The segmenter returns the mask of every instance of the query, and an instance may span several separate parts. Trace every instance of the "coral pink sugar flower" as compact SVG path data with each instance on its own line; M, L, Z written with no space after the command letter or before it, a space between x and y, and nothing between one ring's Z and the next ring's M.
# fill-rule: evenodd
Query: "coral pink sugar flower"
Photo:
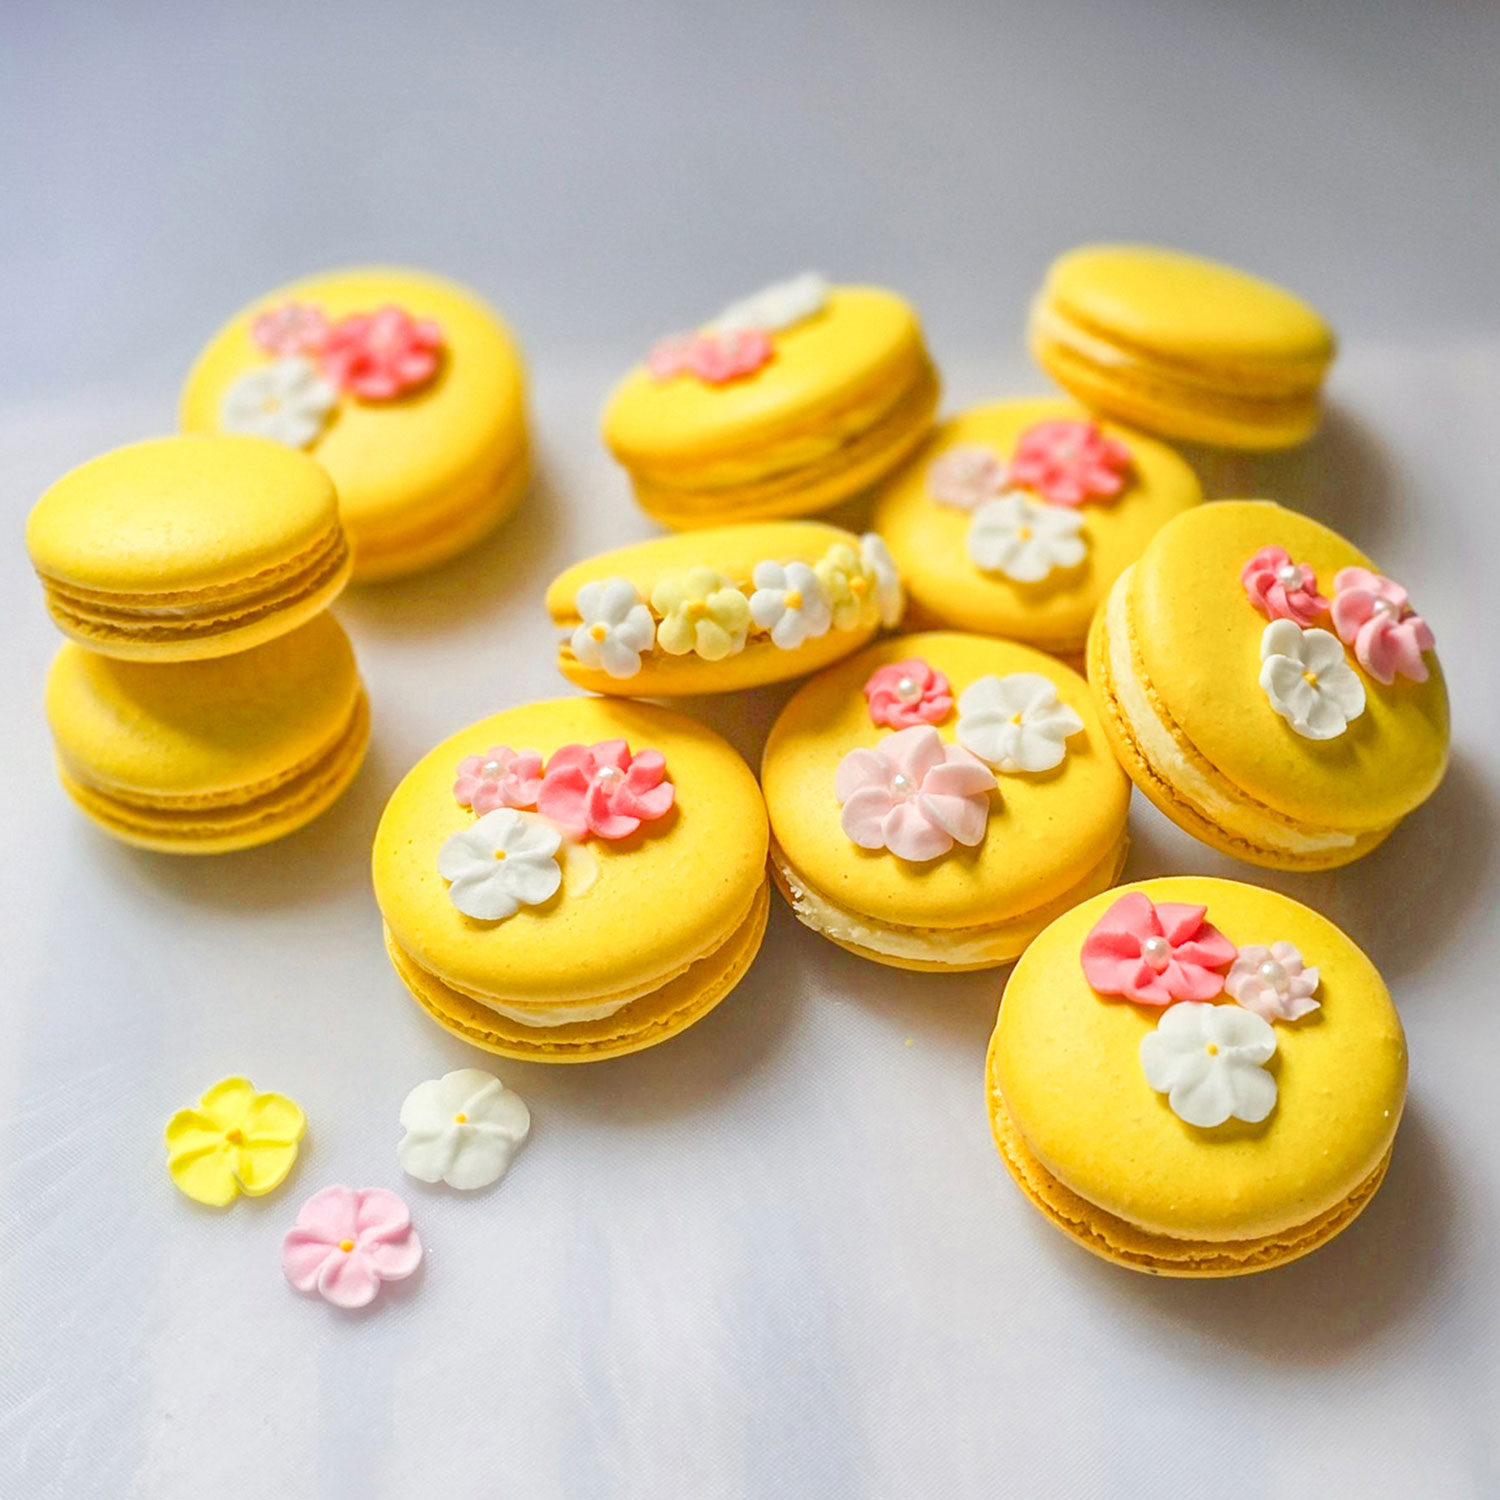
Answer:
M674 805L675 785L665 780L666 764L661 752L648 749L632 755L624 738L587 745L572 744L562 747L548 760L537 799L538 811L580 839L592 834L607 840L618 840L636 832L642 823L662 818Z
M863 685L874 724L900 729L922 724L934 725L942 722L952 711L954 700L949 679L923 660L914 658L879 667Z
M416 1272L424 1252L404 1201L395 1193L383 1188L355 1189L332 1185L316 1193L301 1206L296 1223L282 1238L282 1268L287 1279L296 1290L317 1293L334 1305L348 1309L364 1307L375 1299L383 1282L404 1279Z
M1420 683L1430 675L1422 654L1436 645L1431 630L1423 618L1410 609L1407 590L1394 581L1361 567L1346 567L1333 578L1335 595L1331 608L1334 627L1342 642L1353 646L1356 659L1373 679L1388 686L1398 674Z
M646 365L653 378L660 383L681 374L691 374L708 384L722 384L755 373L773 357L774 346L769 335L758 329L744 329L676 336L659 341L647 356Z
M279 355L313 355L320 350L329 328L328 320L319 307L308 304L288 302L262 312L251 321L251 335L257 345L268 352Z
M972 847L984 839L995 780L993 773L968 751L944 742L933 727L921 724L889 735L870 748L856 748L844 756L835 777L835 793L842 806L841 827L861 849L886 849L903 859L921 863L947 853L955 842Z
M526 809L536 806L542 775L542 758L537 751L516 751L507 746L493 746L483 755L470 755L460 761L452 792L460 805L471 808L478 816L503 807Z
M1095 422L1055 419L1034 424L1021 434L1008 470L1010 484L1031 489L1049 503L1075 507L1090 499L1112 499L1122 491L1132 457L1126 444L1105 434Z
M1314 571L1310 565L1294 563L1286 550L1278 546L1267 546L1258 550L1245 564L1241 573L1241 581L1252 603L1270 620L1287 619L1304 628L1311 627L1329 608L1329 600L1318 592Z
M1143 892L1132 892L1115 901L1087 935L1080 954L1084 973L1092 988L1104 995L1118 995L1147 1005L1166 1006L1178 1001L1209 1001L1222 992L1225 980L1221 970L1234 962L1239 949L1205 920L1206 906L1180 903L1154 904Z
M443 344L441 331L435 320L414 318L402 308L390 305L371 313L350 316L329 327L318 353L324 375L337 386L366 401L391 400L430 381L436 373Z

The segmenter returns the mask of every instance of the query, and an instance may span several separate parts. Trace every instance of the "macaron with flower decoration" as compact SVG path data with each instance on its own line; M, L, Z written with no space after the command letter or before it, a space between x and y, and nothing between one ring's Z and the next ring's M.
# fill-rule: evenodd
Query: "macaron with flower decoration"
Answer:
M585 1062L636 1051L666 1040L700 1019L731 992L759 950L769 908L766 813L753 775L734 749L707 728L668 709L614 698L580 697L529 704L484 719L438 745L405 776L385 808L373 845L373 878L391 962L413 996L444 1028L486 1050L529 1061Z
M893 967L941 972L990 968L1013 960L1056 915L1114 882L1125 860L1129 784L1107 748L1083 679L1054 658L1016 643L959 633L933 632L889 638L819 674L801 688L778 717L765 746L760 775L772 826L772 877L801 922L853 953Z
M558 670L578 685L599 693L651 697L731 691L788 679L820 669L865 645L880 627L896 625L904 611L904 595L896 567L878 534L857 535L819 522L789 521L736 525L674 535L617 549L582 561L558 576L547 589L546 606L560 632Z
M930 428L940 389L916 313L902 297L880 287L831 285L820 276L806 272L736 302L693 331L660 339L611 394L603 416L604 441L629 473L640 506L663 524L678 529L809 514L828 508L874 484L909 456Z
M1295 1260L1342 1233L1368 1204L1385 1176L1405 1097L1408 1059L1401 1024L1381 975L1354 942L1326 918L1277 892L1223 879L1172 876L1104 892L1059 917L1028 947L1006 985L988 1056L987 1101L997 1148L1019 1187L1048 1220L1094 1254L1137 1271L1181 1277L1223 1277L1261 1271Z
M530 470L523 365L515 338L496 313L471 291L452 282L412 270L372 267L321 273L268 293L237 314L208 344L189 373L180 402L184 431L254 433L311 455L332 477L353 550L355 580L365 581L403 575L442 561L469 547L511 514L525 490Z
M1116 583L1090 631L1088 673L1101 721L1117 756L1138 787L1177 825L1224 853L1271 868L1320 869L1346 864L1370 851L1435 790L1447 766L1450 707L1431 628L1404 588L1339 535L1317 522L1267 501L1223 501L1201 507L1168 524Z
M1090 618L1117 575L1136 559L1160 526L1202 500L1200 484L1189 465L1166 445L1143 434L1098 421L1082 408L1066 401L1024 400L978 406L940 424L912 461L880 489L871 522L890 547L910 594L913 620L1020 640L1069 659L1081 657Z

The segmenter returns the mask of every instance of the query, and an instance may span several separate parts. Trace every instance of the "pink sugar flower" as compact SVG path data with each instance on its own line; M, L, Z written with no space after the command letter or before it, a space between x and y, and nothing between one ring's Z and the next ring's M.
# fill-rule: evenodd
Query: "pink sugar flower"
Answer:
M399 307L389 305L372 313L348 317L330 326L318 353L324 375L337 386L366 401L391 400L427 383L436 373L443 344L440 328L432 319L416 319Z
M323 312L316 305L288 302L260 313L252 320L251 333L254 342L267 352L278 355L315 355L320 351L330 326Z
M874 748L856 748L844 756L835 777L835 794L842 805L841 826L850 839L862 849L886 849L903 859L921 863L947 853L955 842L971 847L980 843L986 831L991 793L997 788L993 773L964 748L945 744L934 728L925 724L902 729L878 742Z
M757 328L676 336L659 341L647 355L646 365L654 380L665 382L680 374L691 374L708 384L723 384L756 372L772 358L775 348L769 335Z
M1082 968L1090 985L1103 995L1118 995L1147 1005L1166 1006L1176 1001L1208 1001L1224 989L1224 975L1218 971L1234 962L1238 948L1205 920L1206 906L1180 903L1155 904L1139 890L1118 898L1088 933L1081 951Z
M1028 487L1049 503L1075 507L1090 499L1113 499L1122 491L1132 457L1126 444L1105 434L1095 422L1056 419L1036 423L1021 434L1008 469L1010 484Z
M871 718L875 724L900 729L922 724L934 725L943 721L953 709L954 699L948 678L921 659L912 658L880 667L870 677L864 686Z
M927 469L927 483L930 494L938 503L969 512L1004 491L1009 473L994 449L978 444L960 444L944 452Z
M648 749L632 755L624 738L587 745L572 744L562 747L548 760L537 798L538 811L580 839L591 833L606 840L618 840L636 832L642 823L662 818L673 806L676 787L665 779L666 762L661 752Z
M1268 945L1246 945L1241 947L1225 979L1225 991L1242 1007L1259 1015L1268 1022L1297 1020L1320 1007L1320 1002L1313 997L1320 983L1318 967L1304 964L1300 951L1290 942L1278 941Z
M364 1307L375 1299L383 1282L404 1279L417 1271L424 1251L403 1199L383 1187L358 1190L332 1185L316 1193L302 1205L295 1224L282 1239L282 1268L287 1279L297 1291L317 1292L333 1305L348 1309Z
M1432 631L1422 617L1411 610L1407 591L1394 581L1360 567L1345 567L1335 576L1332 621L1341 640L1353 646L1357 662L1378 682L1389 686L1398 674L1420 683L1430 674L1422 652L1433 649L1435 643Z
M492 746L485 755L469 755L459 762L453 793L459 804L481 815L502 807L525 809L536 805L542 774L542 757L535 751L516 751L507 746Z
M1278 546L1266 546L1257 551L1245 564L1241 573L1241 581L1252 603L1271 620L1286 619L1308 629L1329 609L1329 600L1318 592L1314 571L1310 565L1294 563L1285 549Z

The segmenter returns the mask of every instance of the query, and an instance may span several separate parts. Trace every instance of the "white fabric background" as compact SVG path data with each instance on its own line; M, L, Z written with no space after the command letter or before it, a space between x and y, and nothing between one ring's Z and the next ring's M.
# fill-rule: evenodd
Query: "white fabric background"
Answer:
M1064 3L1040 12L884 3L833 10L581 6L401 14L385 5L211 15L207 7L16 7L3 18L0 483L9 543L0 552L4 974L0 981L0 1496L33 1497L567 1497L967 1496L1488 1497L1500 1492L1500 1328L1492 1250L1500 1224L1500 1090L1495 1086L1500 708L1493 641L1500 344L1494 288L1495 14L1453 6L1331 8L1315 20L1273 7ZM599 399L648 338L802 264L890 281L925 309L952 405L1042 388L1016 349L1024 297L1052 249L1097 233L1147 234L1242 258L1305 288L1345 333L1329 430L1311 449L1277 459L1200 461L1211 494L1272 494L1341 526L1408 583L1437 632L1454 699L1455 761L1445 786L1380 852L1345 872L1280 878L1212 856L1137 804L1130 873L1227 872L1281 887L1329 913L1371 951L1398 996L1413 1053L1411 1103L1385 1189L1351 1232L1299 1266L1243 1281L1185 1285L1099 1264L1044 1224L1009 1182L988 1140L980 1068L1003 974L916 978L862 963L805 934L778 905L758 966L709 1020L655 1052L587 1068L494 1064L534 1109L534 1135L503 1184L470 1198L404 1181L394 1158L399 1102L416 1081L483 1058L435 1029L386 967L365 866L374 820L401 772L444 734L501 706L561 691L540 599L550 573L584 552L650 533L594 435ZM471 556L429 576L347 595L337 611L354 638L377 715L372 757L345 801L293 839L237 857L180 861L117 847L74 813L53 781L39 691L55 641L18 540L26 507L60 471L106 446L169 428L180 370L218 319L284 274L371 255L409 259L464 275L508 309L531 351L544 475L515 523ZM283 1190L215 1216L180 1200L163 1170L164 1119L231 1070L295 1096L311 1120L304 1158ZM424 1273L355 1317L295 1297L282 1284L276 1249L303 1196L333 1180L401 1189L430 1250ZM691 705L753 758L783 690Z

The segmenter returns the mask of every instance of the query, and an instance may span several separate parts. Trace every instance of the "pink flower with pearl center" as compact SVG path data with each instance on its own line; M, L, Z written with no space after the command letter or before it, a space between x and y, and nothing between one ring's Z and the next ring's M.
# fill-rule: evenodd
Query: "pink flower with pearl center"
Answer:
M757 328L677 336L659 341L647 355L646 367L656 381L665 382L685 372L708 384L722 384L755 373L773 357L774 347L770 336Z
M1113 499L1121 492L1132 459L1126 444L1106 434L1095 422L1055 419L1034 424L1022 433L1008 467L1009 483L1029 488L1049 503L1076 507L1090 499Z
M383 1187L358 1190L333 1185L316 1193L301 1206L295 1226L283 1236L282 1267L287 1280L299 1291L317 1293L333 1304L346 1309L364 1307L375 1299L383 1282L405 1279L417 1270L424 1251L403 1199Z
M948 677L921 659L912 658L880 667L870 677L864 687L871 718L875 724L900 729L922 724L939 724L953 709L954 699Z
M1329 601L1318 592L1314 571L1310 565L1295 563L1286 550L1278 546L1267 546L1258 550L1245 564L1241 573L1241 581L1252 603L1270 620L1287 619L1304 628L1311 627L1329 607Z
M1352 645L1359 664L1378 682L1389 686L1398 674L1420 683L1430 674L1422 653L1435 645L1432 631L1422 617L1411 610L1406 589L1394 581L1360 567L1346 567L1334 577L1335 596L1331 608L1334 629L1346 645Z
M323 374L340 388L366 401L392 400L429 382L437 372L443 341L440 328L433 319L417 319L400 307L389 305L374 312L350 316L329 327L318 352Z
M666 761L658 750L645 750L632 755L624 738L587 745L574 744L562 747L548 760L537 798L538 811L579 839L592 834L607 840L618 840L636 832L642 823L664 817L674 804L675 786L665 779Z
M1226 977L1218 971L1235 962L1238 948L1205 920L1206 906L1180 903L1154 903L1143 892L1130 892L1114 902L1086 936L1080 955L1085 978L1096 991L1155 1006L1166 1006L1178 1001L1207 1001L1222 993Z
M507 746L493 746L483 755L470 755L460 761L452 792L460 805L471 808L478 816L503 807L523 809L535 806L542 779L542 756L536 751L516 751Z
M330 326L322 310L310 304L288 302L267 310L255 316L251 324L251 336L258 346L270 353L280 355L315 355L320 351Z

